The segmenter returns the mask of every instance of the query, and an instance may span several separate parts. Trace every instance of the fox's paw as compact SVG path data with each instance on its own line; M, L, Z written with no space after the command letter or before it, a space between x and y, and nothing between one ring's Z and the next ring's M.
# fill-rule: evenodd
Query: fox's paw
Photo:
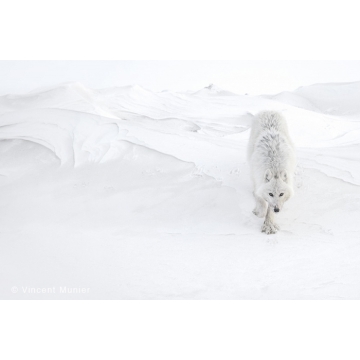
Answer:
M279 229L278 225L271 222L264 222L264 225L263 223L261 231L267 234L267 235L271 234L275 234Z
M266 213L266 209L264 210L265 209L258 210L260 209L256 208L252 211L253 213L253 214L260 218L261 218L265 217Z
M272 225L277 229L275 230L280 230L280 226L276 223L272 223Z

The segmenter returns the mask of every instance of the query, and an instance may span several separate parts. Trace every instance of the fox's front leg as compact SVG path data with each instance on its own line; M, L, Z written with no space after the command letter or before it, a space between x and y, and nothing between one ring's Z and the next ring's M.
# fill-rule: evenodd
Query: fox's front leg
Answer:
M253 192L253 196L254 196L256 202L256 206L253 211L253 213L257 216L261 218L265 217L267 211L268 205L268 203L263 199L255 194L255 192Z
M262 228L262 232L264 232L267 234L274 234L280 229L278 225L275 222L275 216L273 210L269 205L268 207L265 220L263 225Z

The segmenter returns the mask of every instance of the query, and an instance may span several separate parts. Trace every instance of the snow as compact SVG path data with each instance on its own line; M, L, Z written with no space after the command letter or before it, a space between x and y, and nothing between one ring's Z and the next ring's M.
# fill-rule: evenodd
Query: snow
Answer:
M360 166L360 83L335 84L319 84L272 96L237 95L212 85L195 93L153 92L138 86L94 90L77 83L67 83L18 95L0 96L0 238L0 297L4 299L281 299L360 299ZM267 237L260 230L262 221L252 214L253 202L248 168L245 159L252 114L265 109L282 111L287 120L297 151L296 195L277 216L281 231ZM63 287L76 290L60 292ZM80 288L86 292L76 292Z

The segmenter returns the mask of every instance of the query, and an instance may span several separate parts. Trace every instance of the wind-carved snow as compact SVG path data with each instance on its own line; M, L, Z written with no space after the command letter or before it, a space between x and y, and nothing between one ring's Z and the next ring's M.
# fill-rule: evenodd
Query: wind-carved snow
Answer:
M20 95L0 96L0 163L1 273L0 293L2 298L99 298L146 299L360 299L360 225L360 108L359 103L360 83L315 85L272 96L237 95L212 85L194 93L152 92L139 86L94 90L77 83L68 83ZM254 114L265 109L282 111L288 121L290 132L297 149L296 195L278 216L281 232L268 237L260 232L261 221L252 214L253 202L248 169L245 160L249 129ZM89 292L81 294L37 293L11 293L12 286L43 288L63 286L89 288Z

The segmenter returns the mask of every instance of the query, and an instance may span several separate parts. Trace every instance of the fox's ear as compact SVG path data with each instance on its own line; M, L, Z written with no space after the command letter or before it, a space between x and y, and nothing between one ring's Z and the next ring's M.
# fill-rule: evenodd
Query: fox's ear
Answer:
M285 182L287 183L288 181L288 176L286 171L282 171L280 174L281 179Z
M267 169L265 173L265 181L268 182L272 179L273 175L270 169Z

